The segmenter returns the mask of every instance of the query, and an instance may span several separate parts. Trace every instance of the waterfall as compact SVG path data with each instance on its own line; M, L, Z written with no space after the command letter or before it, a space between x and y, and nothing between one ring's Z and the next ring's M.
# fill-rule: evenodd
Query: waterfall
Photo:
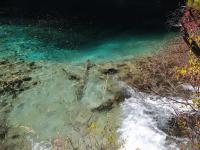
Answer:
M135 89L130 88L126 89L129 91L132 96L125 101L121 106L123 112L122 117L122 122L121 126L118 130L120 134L120 141L125 140L121 149L124 150L169 150L167 149L174 150L179 149L177 145L171 140L168 135L160 129L166 127L168 119L171 117L174 112L180 110L183 106L174 102L171 102L169 99L158 96L154 96L140 92Z

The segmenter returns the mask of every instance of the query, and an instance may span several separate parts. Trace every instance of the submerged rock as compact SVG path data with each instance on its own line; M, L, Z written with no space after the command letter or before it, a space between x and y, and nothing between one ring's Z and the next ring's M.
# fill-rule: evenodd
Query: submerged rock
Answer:
M26 76L25 78L24 76L22 80L25 81L31 81L32 79L32 77L30 77Z
M92 112L98 111L99 112L107 111L111 110L114 106L115 102L112 100L111 99L107 100L107 101L103 103L99 106L93 109L92 108Z
M81 79L81 77L79 75L75 74L74 74L62 68L62 71L65 73L69 80L71 80L80 81Z
M37 68L37 66L33 63L28 63L23 61L9 60L4 60L0 61L0 68L1 72L0 79L0 111L1 109L0 116L0 149L5 149L14 150L21 149L19 150L27 149L27 147L25 148L21 145L25 144L25 138L18 134L18 130L17 128L15 133L14 131L13 133L14 127L8 126L7 120L9 112L13 109L13 104L14 100L18 95L19 94L28 89L34 86L39 82L37 81L33 81L33 80L30 74L32 70Z
M6 118L6 114L5 113L1 113L0 116L0 138L2 141L5 137L8 131L8 128L6 124L7 124L6 121L7 123Z
M11 128L13 129L9 129L6 135L6 140L2 142L0 142L0 148L3 150L27 150L30 144L25 137L26 136L22 133L19 133L19 128Z
M12 95L14 96L12 97L16 97L16 93L17 94L21 91L23 91L31 86L31 83L30 85L26 83L29 82L33 79L32 78L27 76L23 77L19 76L11 76L7 78L6 78L2 81L0 83L0 96L3 95L7 94Z
M86 70L90 70L91 68L95 66L95 64L94 64L89 60L87 60L86 63Z
M29 63L30 68L31 67L35 66L35 62L30 62L32 63Z
M28 63L22 60L23 61L9 60L4 60L0 61L0 67L1 71L0 80L0 97L3 96L7 96L12 95L14 99L20 92L24 91L35 85L36 81L32 81L32 77L30 75L31 72L38 67L34 62L30 63Z
M92 109L93 112L97 111L98 112L109 111L117 105L118 105L122 102L127 98L130 98L130 95L124 90L117 92L114 97L113 99L108 99L108 100L97 107Z
M7 60L2 60L4 61L0 61L0 65L4 65L10 62Z
M108 68L110 69L106 69L102 70L102 73L108 75L106 74L110 75L113 75L118 73L119 72L118 69L112 68Z

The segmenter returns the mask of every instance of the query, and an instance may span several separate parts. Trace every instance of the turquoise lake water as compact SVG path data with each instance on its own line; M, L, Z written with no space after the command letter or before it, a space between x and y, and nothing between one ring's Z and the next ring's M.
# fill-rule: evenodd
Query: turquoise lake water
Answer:
M1 25L0 28L0 57L14 57L18 59L33 61L42 60L46 61L63 62L83 62L89 59L96 62L108 61L121 59L128 58L139 55L139 54L150 53L159 49L162 44L163 44L174 35L174 33L158 32L146 34L142 33L132 32L123 32L119 33L114 36L106 36L99 38L98 37L105 33L98 32L90 30L88 33L82 29L77 30L73 31L70 27L67 31L61 31L55 28L48 27L19 25ZM116 31L111 31L107 30L101 32L111 32L112 34Z

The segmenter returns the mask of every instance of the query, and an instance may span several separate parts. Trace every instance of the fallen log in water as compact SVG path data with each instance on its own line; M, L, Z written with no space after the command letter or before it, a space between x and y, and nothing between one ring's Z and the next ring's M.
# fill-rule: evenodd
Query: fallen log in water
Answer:
M109 111L117 105L124 101L126 98L130 98L131 95L125 91L123 90L118 92L117 92L114 97L113 99L108 99L108 100L97 107L92 109L92 112L100 112Z
M65 73L69 80L73 80L78 82L78 86L76 91L77 99L79 102L82 99L85 89L87 82L88 82L89 74L90 69L95 65L93 64L88 60L86 63L84 70L83 76L80 76L74 73L72 73L62 68L62 71Z
M80 84L80 86L77 91L76 93L77 97L78 102L79 101L82 100L82 96L83 97L87 82L88 82L89 75L90 69L95 65L91 63L90 60L87 60L85 68L85 71L83 79Z

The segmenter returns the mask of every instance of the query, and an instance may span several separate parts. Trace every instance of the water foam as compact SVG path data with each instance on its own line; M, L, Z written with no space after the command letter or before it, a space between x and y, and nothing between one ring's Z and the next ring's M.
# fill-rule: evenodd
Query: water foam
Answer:
M184 108L181 104L177 104L176 102L170 102L169 99L160 97L158 96L154 96L139 92L134 89L128 88L128 91L132 94L131 98L127 99L121 106L123 111L122 120L122 124L119 130L120 135L120 139L125 140L123 147L120 149L125 150L169 150L167 149L174 150L179 149L173 141L167 140L168 135L159 128L165 127L170 116L174 113Z
M33 138L29 137L28 138L29 142L30 140L32 150L52 150L53 148L53 146L50 141L42 141L34 140Z

